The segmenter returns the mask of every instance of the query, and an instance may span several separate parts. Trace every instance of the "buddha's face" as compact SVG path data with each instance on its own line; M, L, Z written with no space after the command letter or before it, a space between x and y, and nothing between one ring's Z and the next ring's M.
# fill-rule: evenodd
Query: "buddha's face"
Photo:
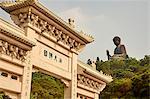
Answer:
M120 40L119 39L116 39L115 38L114 43L117 47L120 43Z

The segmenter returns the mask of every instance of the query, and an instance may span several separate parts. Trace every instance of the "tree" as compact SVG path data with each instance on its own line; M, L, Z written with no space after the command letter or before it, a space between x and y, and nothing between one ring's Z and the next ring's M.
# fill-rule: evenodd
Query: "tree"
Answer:
M60 80L48 75L38 72L34 73L33 72L32 79L31 94L31 99L63 99L64 95L64 85Z
M111 74L113 77L113 82L109 83L106 87L102 92L100 96L100 98L105 99L113 99L111 98L118 99L149 99L150 97L150 92L149 94L150 87L150 83L149 85L150 79L150 55L146 55L143 59L139 60L137 60L134 58L129 58L125 60L112 60L101 62L102 61L97 62L96 66L98 71L102 71L107 74Z
M132 85L133 92L136 97L140 97L142 99L142 98L145 99L149 97L150 99L150 93L149 95L150 88L150 84L149 86L150 80L150 71L148 70L147 69L144 73L137 75L132 79L133 81L133 87Z
M11 98L2 91L0 91L0 99L13 99Z
M145 55L144 59L141 59L140 61L140 65L143 66L150 66L150 55Z

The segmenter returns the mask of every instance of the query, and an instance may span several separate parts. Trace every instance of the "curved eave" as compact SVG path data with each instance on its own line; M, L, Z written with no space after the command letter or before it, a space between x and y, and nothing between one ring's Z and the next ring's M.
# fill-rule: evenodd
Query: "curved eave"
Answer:
M25 44L31 47L35 46L35 43L24 36L24 34L25 34L23 30L17 27L16 26L9 23L5 21L1 18L0 19L0 29L1 33L2 33L10 37L15 39L16 40Z
M101 73L96 70L87 64L86 64L81 61L79 59L77 64L86 70L85 71L85 72L98 79L102 80L107 83L109 83L113 81L112 77Z
M9 13L15 10L28 6L32 6L39 11L49 18L55 22L60 25L68 31L70 32L76 37L80 38L80 40L81 40L86 44L90 43L94 41L94 38L90 36L80 33L72 28L71 26L70 28L70 25L59 17L52 12L48 10L48 9L38 2L35 1L37 0L25 0L27 1L13 2L9 4L7 4L1 3L0 6L2 9Z
M21 1L15 2L11 1L13 2L2 2L0 3L0 7L8 13L9 13L17 9L21 9L20 8L28 6L33 4L34 3L36 2L33 0L24 0L26 1Z

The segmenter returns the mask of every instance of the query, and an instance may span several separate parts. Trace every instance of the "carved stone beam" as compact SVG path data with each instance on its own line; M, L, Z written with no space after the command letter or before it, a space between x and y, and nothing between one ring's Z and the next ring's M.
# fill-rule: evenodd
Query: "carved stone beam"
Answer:
M66 85L64 86L69 87L70 86L69 81L65 80L66 79L61 79L61 81Z

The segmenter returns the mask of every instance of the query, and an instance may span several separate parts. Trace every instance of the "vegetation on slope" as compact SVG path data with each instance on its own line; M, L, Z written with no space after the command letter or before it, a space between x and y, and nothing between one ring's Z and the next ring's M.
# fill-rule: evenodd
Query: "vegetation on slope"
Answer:
M113 76L113 82L109 83L103 91L100 96L100 99L110 99L114 98L118 99L150 99L150 56L146 55L143 59L139 60L134 59L136 58L131 58L124 60L112 60L103 62L98 60L96 63L96 67L98 71L102 70L104 73L109 74Z
M64 95L64 85L60 80L53 77L39 72L35 72L34 74L33 72L32 79L31 94L31 99L63 99Z
M0 99L12 99L2 91L0 91Z

